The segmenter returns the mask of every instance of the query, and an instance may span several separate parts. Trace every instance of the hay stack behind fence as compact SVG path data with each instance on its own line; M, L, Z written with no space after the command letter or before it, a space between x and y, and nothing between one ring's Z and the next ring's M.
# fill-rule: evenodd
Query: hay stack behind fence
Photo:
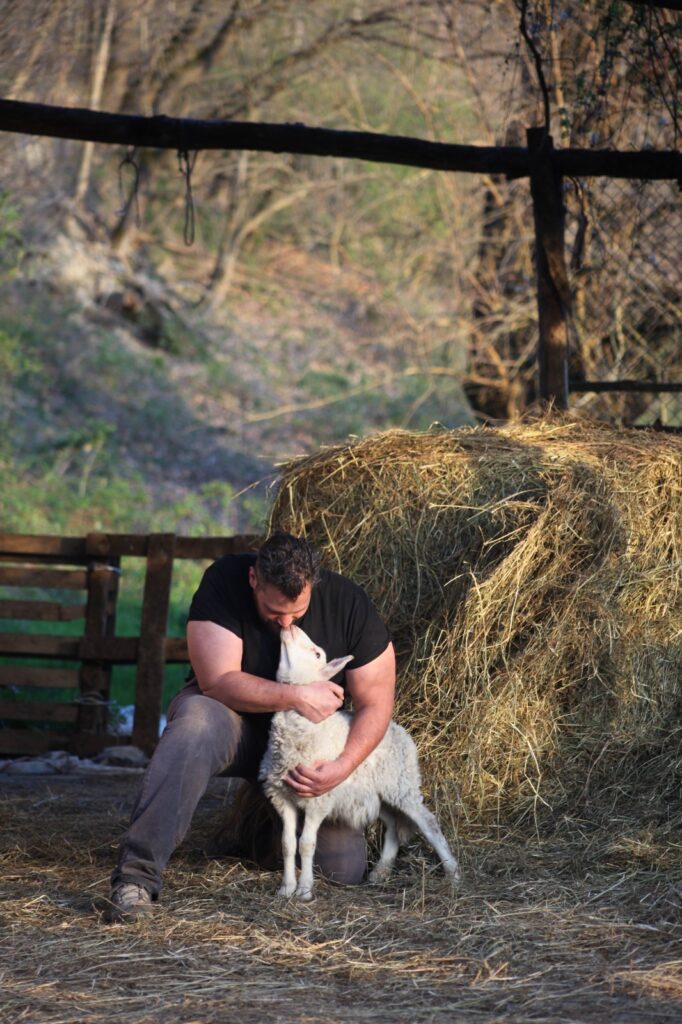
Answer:
M557 814L597 799L616 805L625 797L664 798L679 790L682 773L682 613L680 575L682 552L682 444L676 438L566 419L550 419L498 428L471 428L415 433L396 431L326 450L286 467L271 518L274 526L307 536L323 550L325 564L356 580L367 589L390 625L399 657L398 719L410 729L421 750L425 780L442 813L455 811L472 821L542 819L548 808Z

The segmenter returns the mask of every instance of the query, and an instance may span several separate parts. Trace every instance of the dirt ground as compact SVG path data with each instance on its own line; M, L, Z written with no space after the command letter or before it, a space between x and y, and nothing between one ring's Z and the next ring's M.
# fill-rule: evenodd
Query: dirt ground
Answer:
M116 848L140 775L1 776L0 1021L10 1024L76 1024L92 1022L209 1024L294 1021L306 1024L353 1021L478 1022L682 1022L682 846L678 822L615 821L607 831L584 821L563 821L551 839L469 832L458 846L466 880L457 894L453 894L427 852L417 842L402 855L394 878L384 887L337 888L320 882L312 904L275 898L277 875L231 860L213 860L203 852L231 796L228 780L215 779L200 806L193 829L168 866L163 895L152 917L129 925L104 925L101 914Z

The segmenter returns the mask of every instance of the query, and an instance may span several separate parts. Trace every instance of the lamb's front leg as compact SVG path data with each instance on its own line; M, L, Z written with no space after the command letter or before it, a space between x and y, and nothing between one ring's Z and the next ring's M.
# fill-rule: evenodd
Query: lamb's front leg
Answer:
M282 835L283 875L282 882L278 890L278 895L289 897L296 891L296 878L295 861L297 841L296 837L297 811L287 800L277 801L276 808L281 816L283 827Z
M324 817L313 804L308 804L305 809L304 823L298 846L301 864L301 868L298 886L296 890L296 895L303 900L310 901L313 895L313 860L316 847L317 835L320 825Z

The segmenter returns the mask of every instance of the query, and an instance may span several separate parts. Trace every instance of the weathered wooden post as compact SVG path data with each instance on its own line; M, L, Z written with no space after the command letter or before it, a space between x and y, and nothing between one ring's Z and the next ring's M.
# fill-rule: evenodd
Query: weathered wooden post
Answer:
M78 715L78 734L73 743L75 752L83 756L90 754L89 744L94 737L107 733L107 709L110 693L112 665L96 655L101 639L114 635L116 605L120 568L120 559L109 555L107 535L93 533L86 536L85 549L88 560L87 577L87 597L80 677L80 693Z
M545 128L532 128L527 131L531 191L534 213L539 334L538 351L540 397L560 408L568 408L568 352L570 304L570 288L564 254L564 208L562 190L562 176L555 168L553 158L553 140Z
M148 537L147 562L141 620L137 667L136 700L133 733L133 743L151 754L157 742L162 701L167 625L172 574L176 539L174 534L153 534Z

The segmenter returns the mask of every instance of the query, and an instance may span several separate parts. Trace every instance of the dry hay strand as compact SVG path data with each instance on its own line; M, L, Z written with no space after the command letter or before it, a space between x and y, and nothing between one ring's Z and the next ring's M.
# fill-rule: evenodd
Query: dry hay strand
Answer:
M637 995L645 994L656 995L682 1003L682 960L677 960L660 964L650 969L636 970L626 970L614 974L614 982L620 983L627 992Z
M611 428L603 424L556 415L497 428L434 429L425 433L394 431L321 451L284 467L270 525L307 536L322 549L325 564L364 585L389 624L399 657L397 716L418 740L430 792L443 812L473 823L553 818L580 802L604 798L611 809L625 799L679 796L682 771L682 611L680 579L682 548L682 442L673 436Z
M532 849L525 837L487 837L472 846L463 889L455 895L436 867L426 871L423 857L402 856L393 880L385 886L332 886L320 881L311 905L273 897L280 877L233 862L206 861L199 837L208 833L226 798L225 780L214 779L198 811L195 828L168 864L161 900L151 916L130 924L99 925L99 906L115 857L116 843L140 779L65 776L0 781L0 817L6 825L0 837L0 986L0 1021L60 1024L156 1024L223 1024L227 1013L244 1024L345 1021L466 1022L521 1021L660 1023L679 1020L682 1000L679 982L681 849L673 843L681 820L644 829L628 818L614 821L608 834L574 819Z

